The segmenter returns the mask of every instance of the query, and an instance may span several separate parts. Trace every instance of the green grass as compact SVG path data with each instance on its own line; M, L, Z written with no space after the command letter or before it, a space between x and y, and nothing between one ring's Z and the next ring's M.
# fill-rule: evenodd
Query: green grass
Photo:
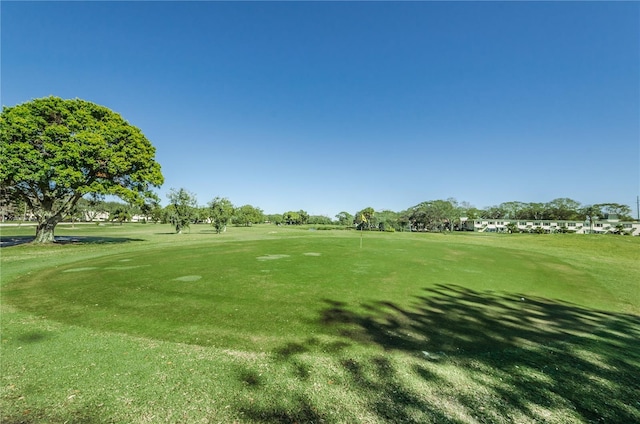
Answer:
M234 228L219 236L210 227L194 226L189 234L175 235L167 225L92 226L60 227L56 235L67 237L65 244L52 246L22 245L1 249L2 316L0 422L439 422L640 422L640 353L637 342L640 335L640 239L616 236L365 233L361 249L359 233L352 231L315 231L269 226ZM32 228L2 228L2 240L29 236Z

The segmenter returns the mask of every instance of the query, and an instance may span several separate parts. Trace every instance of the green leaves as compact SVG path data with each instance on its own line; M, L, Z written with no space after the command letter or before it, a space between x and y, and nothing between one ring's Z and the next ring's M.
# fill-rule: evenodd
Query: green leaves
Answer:
M0 174L3 185L10 186L19 181L28 181L39 187L45 186L51 180L57 186L86 191L88 187L103 194L119 194L124 190L140 191L150 185L159 186L163 181L159 166L154 160L155 149L138 129L128 124L117 114L95 104L81 100L65 100L49 97L5 109L2 114L1 135L1 146L7 161Z
M226 198L215 197L209 204L209 216L211 223L215 228L217 233L219 233L224 229L231 219L234 213L234 207L232 203Z
M3 109L0 120L0 150L4 159L0 162L0 185L14 197L24 199L32 206L37 217L42 220L54 217L60 221L82 195L89 193L116 195L129 202L140 202L151 187L160 186L163 182L160 166L154 159L155 149L138 128L129 124L118 114L102 106L79 99L67 100L55 97L46 97Z
M188 228L193 219L195 218L197 205L197 199L195 195L183 188L177 189L172 188L167 196L171 203L170 207L170 220L175 225L177 233L181 233L183 228Z

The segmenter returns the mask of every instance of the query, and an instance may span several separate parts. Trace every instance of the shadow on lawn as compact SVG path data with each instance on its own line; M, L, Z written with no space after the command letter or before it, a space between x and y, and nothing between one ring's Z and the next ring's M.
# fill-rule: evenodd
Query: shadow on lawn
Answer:
M0 236L0 248L10 247L22 244L29 243L34 240L34 236Z
M54 244L60 245L73 244L111 244L124 243L138 241L145 241L141 239L122 237L102 237L80 236L56 236L55 239ZM31 243L35 238L35 236L2 236L0 239L0 247L2 248L14 246L22 244Z
M367 305L364 313L355 313L343 302L327 300L327 307L321 312L320 323L330 332L354 344L375 344L388 351L400 351L415 357L413 372L416 377L430 382L453 396L452 402L459 405L459 410L481 422L509 422L521 417L535 422L558 421L557 412L587 422L640 423L640 344L640 316L586 309L572 304L525 296L480 292L457 286L441 285L418 296L410 309L386 302ZM461 423L461 419L448 416L439 406L429 403L425 396L407 384L391 361L383 356L366 359L342 359L339 363L348 376L350 390L357 392L360 399L367 399L369 411L383 421L413 423L418 422ZM257 421L294 422L317 417L332 421L303 402L298 411L249 411L248 416ZM454 366L484 389L480 394L456 389L455 383L432 372L438 364ZM314 349L307 344L288 344L277 352L283 360L296 361L296 353Z

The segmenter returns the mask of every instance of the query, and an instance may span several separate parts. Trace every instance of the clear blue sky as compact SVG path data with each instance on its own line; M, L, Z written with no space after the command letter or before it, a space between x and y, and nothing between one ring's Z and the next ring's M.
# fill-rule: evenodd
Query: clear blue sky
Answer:
M48 95L89 100L109 107L140 128L156 147L166 181L159 192L165 205L168 189L183 187L196 194L202 206L216 196L228 197L235 205L252 204L271 214L300 209L332 217L342 210L352 213L365 207L400 211L423 201L453 197L481 208L507 201L542 202L565 196L583 203L618 202L634 207L640 184L640 4L636 2L233 2L1 2L1 101L6 107Z

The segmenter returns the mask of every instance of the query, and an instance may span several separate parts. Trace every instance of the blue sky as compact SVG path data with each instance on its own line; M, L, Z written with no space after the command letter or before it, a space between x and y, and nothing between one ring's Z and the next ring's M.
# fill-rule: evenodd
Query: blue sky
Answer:
M202 206L216 196L228 197L235 205L252 204L271 214L300 209L332 217L343 210L352 213L366 207L399 211L426 200L455 198L481 208L508 201L545 202L565 196L586 204L617 201L635 208L640 182L640 2L108 2L1 2L1 101L5 107L48 95L89 100L110 108L141 129L154 145L166 180L159 192L165 205L168 189L183 187L196 194Z

